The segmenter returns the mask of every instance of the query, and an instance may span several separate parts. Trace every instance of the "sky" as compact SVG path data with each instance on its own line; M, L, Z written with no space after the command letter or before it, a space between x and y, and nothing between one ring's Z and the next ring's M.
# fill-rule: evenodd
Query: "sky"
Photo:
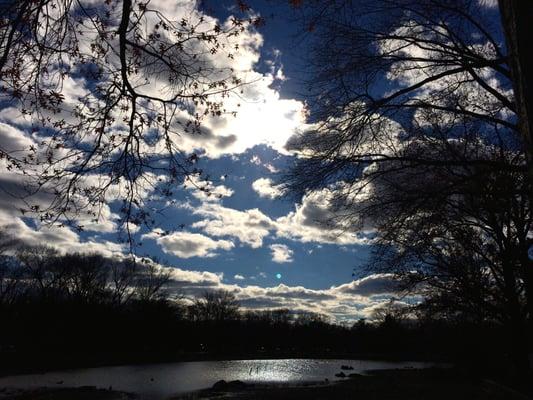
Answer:
M282 2L250 1L254 14L265 17L264 26L246 31L239 39L241 46L230 66L240 72L250 84L245 86L242 96L228 100L230 106L238 101L240 106L236 117L209 118L203 123L207 133L204 137L183 136L180 146L183 150L200 152L202 156L197 165L210 175L209 181L187 181L168 199L152 204L156 209L154 227L139 227L136 236L142 243L137 254L156 259L171 270L171 281L167 290L172 295L190 298L208 290L224 289L234 293L244 308L257 309L285 307L297 311L321 312L336 322L352 322L360 318L369 318L375 309L388 302L393 294L392 275L370 274L364 269L372 248L370 233L336 229L328 224L332 219L331 192L326 188L296 199L286 194L279 185L281 177L296 157L284 147L288 140L309 126L301 74L304 64L304 50L294 38L298 28L291 20L292 10ZM98 222L82 215L85 231L80 233L72 229L46 226L20 212L21 205L7 193L17 193L17 177L2 167L0 178L3 193L0 199L0 224L3 230L28 245L47 244L65 252L81 251L97 252L113 257L127 254L127 246L119 240L117 207L112 197ZM29 146L32 141L29 125L13 107L3 108L0 118L1 148L15 150ZM195 9L200 15L224 21L234 12L234 2L205 1L200 4L187 0L182 0L177 7ZM79 77L73 77L65 86L67 101L82 93L88 83ZM205 186L214 194L210 196L197 188ZM166 2L152 2L164 8ZM181 12L171 8L166 12Z

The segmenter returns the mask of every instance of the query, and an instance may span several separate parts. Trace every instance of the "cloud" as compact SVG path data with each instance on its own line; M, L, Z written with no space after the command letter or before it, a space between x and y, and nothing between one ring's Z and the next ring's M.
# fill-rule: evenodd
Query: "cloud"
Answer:
M248 245L253 248L261 247L265 238L270 236L278 238L288 239L303 243L336 244L342 245L367 244L372 243L368 236L373 232L371 226L348 223L338 216L336 206L336 189L327 188L309 193L303 197L302 204L295 204L295 210L274 220L257 208L241 210L226 207L218 202L203 201L200 205L194 207L190 204L178 206L204 218L193 223L192 228L200 229L207 234L214 237L237 238L240 243Z
M323 314L337 322L354 322L360 318L372 319L375 310L387 305L395 294L391 287L394 283L393 277L385 274L375 274L349 283L331 287L327 289L312 289L301 286L292 286L281 284L271 287L262 287L254 285L225 284L221 273L190 271L177 268L166 267L171 274L169 285L165 289L170 296L179 297L185 296L186 301L192 301L194 297L202 294L206 291L221 290L226 290L234 294L243 308L249 310L263 310L279 308L287 308L295 312L311 312ZM236 274L233 278L238 281L244 276ZM415 296L411 300L416 301Z
M494 9L498 7L498 0L478 0L478 4L482 7L490 8Z
M54 195L45 187L33 194L31 182L27 176L13 172L4 172L0 171L0 211L15 217L20 217L24 215L30 218L34 215L30 210L32 206L37 207L41 210L47 209L54 200ZM99 207L88 205L84 206L77 212L67 213L68 217L80 228L84 231L107 233L116 231L117 227L115 222L118 218L117 214L113 213L107 204L103 204ZM79 196L71 196L76 205L83 204L83 197ZM58 222L66 222L65 218L61 217ZM40 221L35 221L41 225Z
M206 218L192 224L193 228L201 229L209 235L217 237L232 237L236 238L241 242L255 248L261 247L264 239L274 227L273 221L258 209L250 209L242 211L225 207L219 204L203 203L199 208L189 207L194 214L202 216Z
M334 291L347 294L354 294L364 296L369 296L387 294L393 294L399 290L398 283L396 282L393 274L374 274L358 280L338 286Z
M233 242L225 240L214 240L201 234L186 232L175 232L168 234L164 234L161 230L156 230L148 234L142 236L143 239L149 238L155 240L162 248L165 253L169 253L181 258L202 257L213 257L217 255L215 251L219 249L228 251L234 247Z
M282 283L278 285L270 287L224 283L223 273L167 267L161 267L170 273L170 281L165 287L166 294L172 298L183 298L186 302L190 302L207 291L226 290L235 295L241 306L246 310L264 310L286 308L294 312L311 312L325 315L335 322L343 322L352 323L361 318L373 319L375 310L388 304L391 299L395 299L394 278L389 274L375 274L347 283L325 289L312 289L301 286L290 286ZM415 296L406 297L402 300L411 304L421 300ZM245 279L244 275L234 274L233 279L239 282ZM263 272L259 275L265 276Z
M284 194L284 192L280 185L274 185L272 180L268 178L259 178L252 183L252 187L254 191L258 193L260 197L264 197L272 199L278 198Z
M269 247L272 253L272 261L276 263L288 263L293 262L292 255L293 255L293 251L283 244L273 244L269 246Z
M196 297L201 296L204 292L221 289L223 286L223 274L206 271L189 270L173 267L162 267L164 271L169 273L169 282L164 286L163 290L166 295L171 298L181 298L184 296L188 301L192 301Z
M184 142L185 147L197 147L196 140L204 140L201 144L209 157L218 157L225 154L241 153L259 144L266 144L281 152L285 152L284 147L286 140L306 124L306 110L303 101L291 99L282 99L278 90L273 83L280 83L286 78L283 74L279 53L276 57L276 61L271 64L271 71L263 74L253 70L261 57L261 51L264 41L261 34L253 30L248 30L237 37L239 48L233 60L226 58L220 60L220 65L234 69L246 82L238 96L234 95L224 98L224 109L237 112L235 115L226 114L219 117L208 118L203 125L213 135L206 140L201 135L189 136L185 137ZM216 143L215 138L229 138L221 143Z
M280 51L273 52L274 58L265 60L271 69L263 73L256 70L256 66L260 59L264 40L263 35L251 27L242 31L239 35L224 38L224 48L236 50L231 51L232 57L228 57L227 52L221 50L211 55L209 47L197 52L203 63L226 72L230 70L246 84L233 93L210 97L209 101L222 101L223 111L220 116L205 115L200 133L185 132L182 125L177 122L171 127L180 133L173 138L184 152L200 150L209 157L216 158L226 154L240 153L259 144L266 144L281 151L287 139L297 131L306 120L305 105L300 100L280 98L279 86L286 78L283 72ZM181 1L179 5L159 0L150 2L150 7L159 10L172 21L179 21L185 18L193 25L202 18L198 31L209 28L216 24L228 29L232 26L231 18L221 21L200 11L195 0ZM143 85L141 90L148 94L158 94L168 86L163 77L159 78L150 76L151 85ZM192 116L183 109L179 117L186 121ZM200 107L193 111L202 114L204 110ZM222 77L214 75L208 78L215 80ZM149 22L148 27L154 26L154 21ZM201 43L195 46L207 46Z
M175 139L180 149L186 152L198 149L209 157L218 157L224 154L236 154L263 142L281 150L286 140L305 120L303 103L296 100L282 99L278 91L271 86L274 81L283 78L280 55L276 51L272 73L260 73L254 70L260 58L263 41L263 36L252 28L247 28L239 35L228 38L227 48L238 48L231 59L222 51L212 55L207 51L198 53L205 54L205 65L211 65L227 72L231 69L248 84L242 87L242 93L224 98L225 113L220 117L207 117L199 134L191 134L176 126L180 133ZM21 114L15 107L7 107L2 110L0 126L0 150L16 154L26 150L35 142L39 144L43 137L37 138L38 133L31 133L32 116ZM197 2L189 0L172 3L160 0L150 1L150 7L158 10L170 20L179 21L185 16L191 23L202 20L201 27L211 29L216 24L226 27L231 26L231 18L221 21L206 14L197 7ZM74 122L75 116L72 112L80 97L91 94L90 86L94 83L81 76L66 75L61 89L64 99L61 113L52 117L69 123ZM261 246L265 231L261 226L266 220L254 222L261 214L250 209L243 215L229 216L234 220L242 219L242 223L253 230L249 233L235 225L232 234L253 247ZM111 212L108 206L104 204L100 218L96 221L89 211L77 218L84 229L102 233L116 230L116 215ZM231 196L234 192L225 186L207 182L199 188L194 186L192 181L185 184L192 191L194 196L204 202ZM160 94L163 87L168 87L164 75L156 76L152 74L150 78L152 84L139 86L139 90L147 94ZM164 138L155 144L142 143L143 149L152 154L159 154L164 147ZM80 50L90 52L90 43L93 38L89 33L80 40ZM177 110L177 121L188 121L191 110ZM125 129L121 119L117 114L113 128L118 135ZM217 221L205 221L205 231L218 231ZM105 198L109 201L116 200L123 192L112 189ZM151 14L146 16L146 29L150 31L156 21ZM106 175L89 177L94 182L105 182ZM118 60L111 52L109 63L117 68ZM89 145L92 135L83 135L82 143ZM139 83L144 79L145 70L140 70ZM111 23L119 23L112 14ZM149 195L148 191L141 194L142 199ZM239 111L235 117L229 114Z
M191 214L200 218L191 225L203 233L173 232L166 235L159 229L146 234L141 238L154 240L165 252L181 258L202 257L213 257L223 251L232 251L236 240L255 249L263 246L265 238L282 238L302 242L349 244L366 243L362 239L337 222L332 223L332 197L329 189L306 195L291 213L277 219L256 208L238 210L223 206L224 199L233 196L233 189L215 182L192 178L183 185L201 205L187 208ZM185 152L197 150L211 158L240 153L259 144L266 144L286 155L286 141L306 126L306 107L302 101L282 98L277 88L285 79L280 52L275 52L269 71L263 74L253 70L260 60L263 39L260 33L249 29L235 39L240 49L232 60L220 53L210 58L209 62L221 68L231 68L249 84L244 86L241 93L224 98L224 107L228 112L219 117L208 117L198 134L186 133L177 125L180 135L175 138L181 150ZM328 289L318 290L281 284L272 288L224 284L223 274L207 271L170 268L171 278L165 290L176 297L183 295L190 299L206 290L225 289L234 292L243 306L255 309L274 307L287 307L297 311L312 311L326 314L338 319L366 316L368 308L381 303L380 299L372 298L372 294L378 290L378 278L358 281ZM116 216L108 205L103 206L98 222L87 211L76 218L94 236L82 235L69 228L48 227L21 215L19 209L25 205L2 194L0 198L0 229L27 245L47 244L63 251L97 252L107 256L119 256L125 252L124 245L100 239L97 234L114 232L116 228ZM0 146L2 150L18 154L42 139L30 131L31 118L20 114L14 107L2 110L0 129ZM205 23L213 24L217 19L202 14L196 7L197 2L190 0L175 2L153 0L149 6L159 9L171 19L179 21L184 14L196 18L205 17ZM90 93L89 84L84 78L66 77L64 85L65 105L59 117L72 122L71 110L79 97ZM252 187L260 196L273 199L281 195L281 189L269 179L261 178L252 183ZM18 194L22 186L18 176L1 169L0 187ZM292 262L293 251L285 244L271 244L273 262L282 263ZM162 88L163 77L153 79L153 85L145 85L139 90L156 92ZM121 188L119 184L112 186L106 197L107 203L120 198ZM40 193L31 201L44 205L52 199L45 193ZM94 174L85 178L85 187L106 177ZM272 173L277 171L273 165L256 159L259 164ZM190 116L185 109L177 112L179 121L186 121ZM157 155L164 143L159 143L148 150ZM122 119L117 115L115 128L120 134ZM232 278L237 281L245 280L244 275L236 274ZM267 278L267 273L257 271L257 277ZM141 197L146 198L151 194L147 189ZM235 117L229 114L233 110L238 111ZM150 178L157 182L158 177L154 175ZM135 225L134 230L142 229ZM139 74L141 80L144 71Z
M191 190L194 197L202 201L217 201L221 199L226 197L230 197L234 194L233 190L223 185L215 185L212 181L205 179L200 179L200 177L196 175L193 175L186 178L183 185L185 189Z
M345 222L342 217L342 212L348 210L337 209L335 189L327 188L309 193L303 197L301 205L296 205L296 209L285 216L281 217L276 220L276 236L306 243L311 242L319 243L348 245L353 244L368 244L369 240L365 237L366 231L357 232L357 226Z
M78 234L68 227L49 226L45 225L30 226L20 218L14 216L0 211L0 230L7 236L15 240L14 246L37 246L46 245L57 249L62 253L71 253L75 252L86 253L98 253L108 257L121 257L125 250L124 245L108 241L99 241L94 238L82 239Z
M12 156L19 156L25 154L29 151L30 147L36 143L30 138L22 131L13 126L0 122L0 152L8 153Z

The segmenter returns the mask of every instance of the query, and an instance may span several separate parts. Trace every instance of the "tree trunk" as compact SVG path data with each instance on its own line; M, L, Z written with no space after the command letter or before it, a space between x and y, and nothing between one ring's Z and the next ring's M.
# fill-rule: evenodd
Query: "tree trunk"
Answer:
M511 254L504 255L503 266L503 272L505 296L508 320L507 325L508 347L510 351L510 355L517 372L517 376L520 380L525 379L528 375L529 370L528 349L528 343L526 335L526 328L518 295L516 276L514 272L513 263L508 260L512 259Z
M529 203L533 206L533 73L533 56L531 50L531 41L533 37L533 0L499 0L499 7L509 55L508 63L511 70L519 127L524 143L528 167L528 176L530 188ZM523 260L523 277L525 282L530 324L533 321L533 264L532 260Z
M520 130L526 145L528 160L533 160L533 133L531 130L533 126L533 59L530 46L533 35L533 1L527 0L499 0L500 12L508 50L509 59L508 63L511 70L516 107L519 121Z
M528 315L528 319L530 328L533 327L533 261L529 257L528 247L533 245L533 240L525 238L520 240L519 253L520 251L521 274L524 281L524 285L526 297L526 307Z

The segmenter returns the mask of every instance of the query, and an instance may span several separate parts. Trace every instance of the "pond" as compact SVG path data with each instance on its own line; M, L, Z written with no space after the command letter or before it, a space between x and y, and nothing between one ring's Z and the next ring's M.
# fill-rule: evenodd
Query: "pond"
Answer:
M335 374L341 372L341 365L351 366L354 370L344 371L346 373L362 373L366 370L396 368L426 368L435 364L422 362L398 362L359 360L292 359L277 359L275 360L238 360L185 362L143 365L103 367L51 372L40 374L9 376L0 378L0 388L19 388L95 386L99 388L106 388L138 394L143 399L158 400L165 399L173 395L211 387L218 380L240 380L248 382L276 383L297 383L323 381L327 378L331 381L336 380Z

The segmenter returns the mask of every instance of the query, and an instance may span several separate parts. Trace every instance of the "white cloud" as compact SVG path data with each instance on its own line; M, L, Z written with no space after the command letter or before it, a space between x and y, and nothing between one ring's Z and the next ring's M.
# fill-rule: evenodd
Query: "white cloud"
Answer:
M283 195L284 193L283 189L279 185L275 185L271 179L267 178L260 178L256 180L252 183L253 190L258 193L260 197L264 197L274 199Z
M186 232L174 232L169 234L165 234L158 229L148 234L142 236L143 239L148 238L154 239L162 248L164 252L169 253L181 258L200 257L213 257L217 255L215 251L219 249L228 251L234 247L233 242L225 240L214 240L201 234Z
M262 246L264 237L268 236L270 231L274 228L273 221L267 216L257 209L250 209L241 211L225 207L216 203L204 203L200 207L194 208L190 207L194 214L200 215L207 218L194 223L191 227L201 229L211 236L220 237L231 237L238 238L240 242L248 245L254 248L258 248Z
M483 7L490 8L497 8L498 6L498 0L478 0L478 4Z
M339 286L334 288L333 291L337 293L354 294L365 296L388 294L392 294L399 290L393 274L386 274L374 274Z
M124 253L125 249L124 245L108 241L99 241L93 238L83 239L75 232L71 229L67 227L49 226L46 225L31 227L25 223L22 219L0 211L0 230L6 235L14 239L16 245L36 246L45 245L55 248L62 253L72 253L74 252L87 253L97 252L107 257L116 257L120 256Z
M35 142L25 134L25 133L13 126L0 122L0 152L8 153L12 156L19 156L27 154L30 149L30 146L35 145Z
M43 188L30 196L32 186L27 176L11 171L5 172L0 170L0 207L0 211L18 218L24 214L24 215L30 218L34 215L30 211L30 206L35 206L42 210L47 209L53 201L54 197L47 188ZM116 231L117 227L116 222L118 215L112 212L110 208L107 204L102 204L98 207L89 205L83 206L79 212L74 212L68 213L68 217L79 227L84 231L107 233ZM84 204L84 198L78 195L71 198L77 205ZM43 225L39 220L35 220L38 225ZM64 222L64 218L60 218L58 222Z
M202 135L182 135L177 139L185 150L200 148L204 149L209 157L218 157L225 154L241 153L259 144L266 144L281 152L285 152L284 147L286 140L306 124L306 110L303 102L292 99L282 99L278 90L273 87L274 82L282 82L285 78L281 66L276 67L274 74L270 73L263 74L253 70L260 58L263 41L262 35L252 30L248 30L235 38L239 45L239 51L235 53L233 61L227 58L218 60L221 66L232 68L248 83L242 87L242 91L224 98L224 107L229 113L216 117L208 117L204 122ZM236 111L235 115L229 114Z
M296 205L296 210L276 220L276 236L306 243L309 242L347 245L352 244L368 244L368 239L360 235L365 232L357 232L357 227L347 223L342 217L342 209L340 217L335 211L335 194L334 189L325 189L313 192L304 196L300 205Z
M202 179L195 175L186 178L184 184L184 188L192 191L194 197L200 200L205 201L216 201L221 199L225 197L230 197L234 194L233 190L223 185L216 185L212 182L208 180Z
M360 318L372 318L373 311L387 304L394 295L391 291L385 292L380 286L387 279L379 275L374 275L342 285L332 287L328 289L311 289L300 286L290 286L283 284L271 287L264 287L253 285L241 286L237 284L224 284L219 274L209 272L187 271L177 268L172 274L171 282L168 289L170 294L183 295L189 299L201 294L206 290L227 290L234 294L243 308L253 310L259 310L281 308L287 308L296 312L311 312L323 314L338 322L344 321L353 322ZM361 287L366 289L359 291L346 290L347 287L354 288ZM233 279L240 280L241 275L235 275ZM266 274L262 271L259 276L266 278ZM389 277L388 282L393 285L393 278ZM376 284L373 288L371 282Z
M211 202L205 201L198 206L186 205L182 207L204 218L192 224L193 228L200 229L210 236L236 238L243 244L256 248L261 247L265 238L270 236L292 240L305 243L311 242L315 243L349 245L358 244L369 244L370 240L365 236L372 232L372 227L365 225L357 226L341 219L334 211L335 195L334 189L326 188L306 195L302 200L302 204L296 205L295 210L274 220L257 208L244 210L238 210L224 206L217 202Z
M283 244L273 244L269 246L269 247L272 253L272 261L276 263L288 263L293 262L292 255L293 257L293 251Z
M242 87L242 93L232 95L224 100L225 109L229 112L218 118L207 117L201 134L190 134L183 132L175 138L184 152L202 148L211 157L241 152L260 143L269 144L281 150L285 142L305 120L303 103L297 100L281 99L278 91L270 87L274 80L283 78L279 51L275 55L275 74L262 74L253 70L260 59L263 36L252 28L243 30L241 35L227 38L226 48L239 47L230 59L224 51L211 56L208 51L204 52L209 63L226 71L231 69L245 81L251 83ZM26 151L34 141L30 130L32 118L21 114L15 107L3 109L0 126L0 148L5 151L16 152ZM218 22L225 27L230 27L230 19L221 22L197 9L197 1L189 0L174 2L155 0L150 3L150 7L158 10L170 20L179 21L184 17L193 22L203 20L201 26L210 29ZM75 117L72 111L79 98L91 92L86 78L66 75L63 82L62 93L65 97L61 113L52 117L72 122ZM103 206L101 216L97 220L88 213L78 218L84 229L99 232L111 232L116 230L115 221L117 216L112 213L107 206ZM192 191L194 196L204 201L232 196L233 191L223 185L216 185L211 182L201 183L200 190L191 182L186 182L186 187ZM259 221L251 234L236 232L241 228L235 227L230 234L242 238L243 242L256 247L260 246L265 233ZM152 77L150 85L141 85L138 90L148 93L160 92L165 84L164 77ZM87 34L80 42L81 51L90 52L91 35ZM254 219L260 215L252 210L246 212L248 216L246 224L254 225ZM120 115L115 115L117 135L124 129ZM112 188L105 199L114 200L120 196L120 192ZM149 31L155 23L151 15L147 15L146 25ZM162 141L146 150L156 154L162 145ZM216 222L210 222L205 230L217 231ZM180 110L177 115L182 119L188 117L188 111ZM111 54L109 64L117 66L118 59ZM82 141L90 141L93 136L84 134ZM114 13L111 17L111 24L119 23ZM106 177L91 176L94 182ZM231 111L239 111L235 117L229 115ZM144 71L140 71L139 78L142 82ZM144 199L149 193L142 193ZM28 130L23 133L18 128Z
M234 277L235 280L244 280L245 278L244 276L239 274L235 274Z

